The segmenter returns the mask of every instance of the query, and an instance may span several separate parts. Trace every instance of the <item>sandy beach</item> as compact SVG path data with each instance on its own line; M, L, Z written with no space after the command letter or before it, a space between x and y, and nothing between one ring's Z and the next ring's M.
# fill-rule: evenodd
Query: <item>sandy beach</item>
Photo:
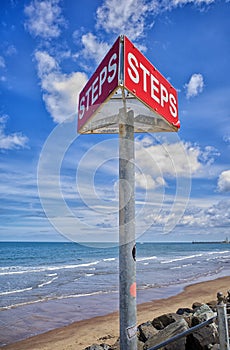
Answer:
M4 347L1 349L8 350L72 350L70 349L81 350L94 343L100 343L104 342L110 344L114 344L119 334L119 317L118 312L104 316L96 317L86 320L75 322L73 324L44 333L27 339ZM139 324L165 313L172 312L176 312L179 307L190 307L195 301L203 303L208 302L212 300L216 300L216 295L218 291L222 291L225 295L230 286L230 277L224 277L218 279L191 285L186 287L182 293L165 299L157 300L138 305L137 310L138 324Z

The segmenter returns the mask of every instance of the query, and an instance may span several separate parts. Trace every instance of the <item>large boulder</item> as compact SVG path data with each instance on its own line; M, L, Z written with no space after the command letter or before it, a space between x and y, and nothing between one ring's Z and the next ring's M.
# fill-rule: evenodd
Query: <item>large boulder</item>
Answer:
M163 329L170 324L179 320L183 317L175 313L167 313L169 314L164 314L158 317L153 319L152 323L153 327L157 329L157 330L161 330Z
M211 324L206 326L198 330L187 336L186 350L207 350L212 348L211 346L218 343L218 333L216 325L213 323Z
M139 340L143 342L145 342L154 335L158 332L156 328L154 328L152 322L150 321L146 321L148 322L142 323L142 324L138 326L138 332L137 332Z
M146 350L154 346L159 344L164 341L178 334L179 334L188 329L188 325L186 321L182 318L180 316L180 319L171 323L163 329L159 330L158 333L154 335L146 341L144 345L143 350ZM162 348L162 350L185 350L186 338L184 337Z
M216 314L216 313L212 311L212 309L206 304L204 304L199 307L196 308L193 315L192 322L192 326L194 326L203 322L215 316Z

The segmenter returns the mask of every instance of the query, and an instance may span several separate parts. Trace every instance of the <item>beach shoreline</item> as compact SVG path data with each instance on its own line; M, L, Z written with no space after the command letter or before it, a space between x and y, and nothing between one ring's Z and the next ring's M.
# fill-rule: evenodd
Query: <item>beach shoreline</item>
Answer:
M119 312L114 312L103 316L99 316L75 322L69 325L52 330L2 347L5 350L72 350L70 349L82 350L94 343L101 343L114 344L119 335ZM182 307L191 307L194 302L206 303L212 300L216 300L216 295L218 291L222 291L225 295L230 288L230 277L222 277L216 279L197 283L185 287L183 291L176 295L143 303L137 305L137 325L145 322L165 313L175 312Z

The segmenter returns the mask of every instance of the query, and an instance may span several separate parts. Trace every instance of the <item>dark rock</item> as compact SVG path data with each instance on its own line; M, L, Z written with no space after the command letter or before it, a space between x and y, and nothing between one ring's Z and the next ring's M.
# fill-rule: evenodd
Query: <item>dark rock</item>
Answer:
M183 315L183 317L187 323L190 329L192 327L193 319L193 314L191 313L192 314Z
M100 345L103 349L104 350L110 350L111 348L111 346L107 344L103 343L104 344L100 344Z
M111 350L120 350L120 346L117 344L115 344L111 346L110 349Z
M144 345L143 350L146 350L182 332L188 329L188 325L184 319L180 318L179 320L175 321L164 328L147 340ZM183 338L178 340L162 348L162 350L185 350L186 339L185 337Z
M179 320L183 317L175 313L167 313L169 314L164 314L154 319L153 319L152 323L153 327L154 327L158 330L162 330L163 329L170 324Z
M207 305L211 308L213 312L217 312L217 302L218 301L214 300L207 303Z
M198 317L193 317L191 321L191 327L193 327L199 324L200 322Z
M86 348L84 349L86 350L104 350L104 348L97 344L94 344L90 346Z
M211 348L211 345L217 344L218 342L218 333L216 325L213 323L211 324L206 326L196 331L189 335L188 334L186 345L186 350L207 350Z
M152 336L158 332L156 328L155 329L150 321L148 321L138 326L138 337L140 341L145 342Z
M160 320L158 316L157 318L153 319L152 324L155 329L159 330L164 329L164 326Z
M203 305L202 303L198 302L194 302L192 306L192 308L193 310Z
M193 313L193 310L189 308L179 308L176 313L176 314L181 315Z

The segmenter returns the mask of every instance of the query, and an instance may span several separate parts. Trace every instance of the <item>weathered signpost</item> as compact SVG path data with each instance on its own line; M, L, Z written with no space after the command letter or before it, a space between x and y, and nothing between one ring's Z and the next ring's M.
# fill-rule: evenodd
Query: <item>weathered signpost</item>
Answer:
M78 132L83 134L108 133L119 133L119 273L120 323L120 350L137 350L136 325L136 279L135 246L135 171L134 132L176 132L179 128L177 92L172 86L125 36L119 36L114 44L102 61L79 95L78 114Z

